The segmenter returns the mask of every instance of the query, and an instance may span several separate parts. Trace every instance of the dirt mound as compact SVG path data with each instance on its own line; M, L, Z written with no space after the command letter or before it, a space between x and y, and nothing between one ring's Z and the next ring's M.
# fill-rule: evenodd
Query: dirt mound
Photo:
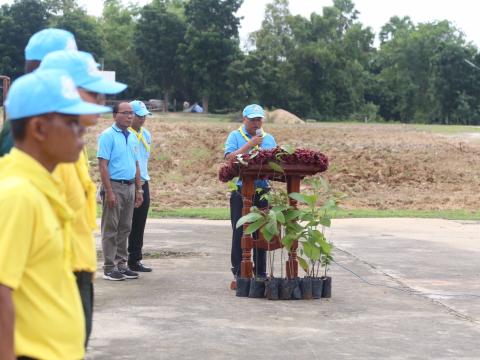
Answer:
M267 122L278 124L304 124L305 122L293 114L285 110L281 109L280 109L275 110L270 112L267 112L266 116Z
M349 195L342 205L346 208L386 209L408 209L431 210L454 209L477 210L480 203L480 161L480 142L420 131L412 125L348 124L330 123L307 123L302 126L287 124L269 123L268 130L280 145L287 145L321 151L329 157L330 167L324 174L334 188ZM152 134L154 143L150 163L152 209L159 209L185 207L227 207L229 203L228 188L218 180L218 170L223 161L223 146L229 132L238 128L238 124L223 122L209 122L201 120L197 122L172 120L154 116L148 119L146 126ZM100 182L96 157L96 142L98 134L112 124L111 120L103 119L87 135L87 146L92 166L92 174L96 182Z

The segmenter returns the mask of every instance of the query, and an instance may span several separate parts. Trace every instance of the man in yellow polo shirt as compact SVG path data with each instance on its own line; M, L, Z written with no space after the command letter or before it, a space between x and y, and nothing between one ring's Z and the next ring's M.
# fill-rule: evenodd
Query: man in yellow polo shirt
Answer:
M15 145L10 154L0 160L0 280L0 358L11 360L23 357L38 359L81 359L84 355L84 320L80 299L73 274L71 260L70 224L73 214L58 189L60 185L51 174L59 163L76 161L82 149L84 128L79 124L79 115L107 112L108 108L82 101L72 80L65 71L58 70L40 70L19 78L12 84L5 104L7 117L10 122Z
M89 174L88 163L88 157L83 150L77 163L64 163L59 165L54 172L54 176L61 180L62 190L66 197L67 203L74 211L75 215L72 225L73 269L79 290L85 315L86 331L85 345L87 346L92 327L94 293L93 286L93 278L96 270L97 262L95 240L92 232L96 227L96 187ZM39 69L61 69L67 71L72 78L83 100L92 103L104 103L105 94L115 94L127 88L125 84L105 79L100 73L97 67L98 65L91 54L81 51L62 50L52 52L44 57ZM96 125L99 115L80 116L80 123L85 126Z

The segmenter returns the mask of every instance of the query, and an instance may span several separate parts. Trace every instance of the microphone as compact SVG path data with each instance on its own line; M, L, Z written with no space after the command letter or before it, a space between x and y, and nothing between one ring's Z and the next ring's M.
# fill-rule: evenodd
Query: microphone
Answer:
M262 129L256 129L255 135L261 137L263 137L263 133Z

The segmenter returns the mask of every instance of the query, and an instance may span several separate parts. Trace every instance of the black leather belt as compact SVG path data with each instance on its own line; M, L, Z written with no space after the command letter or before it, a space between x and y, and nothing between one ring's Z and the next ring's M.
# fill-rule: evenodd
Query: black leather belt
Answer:
M135 183L135 180L122 180L114 179L110 179L110 181L111 181L127 185L130 185Z

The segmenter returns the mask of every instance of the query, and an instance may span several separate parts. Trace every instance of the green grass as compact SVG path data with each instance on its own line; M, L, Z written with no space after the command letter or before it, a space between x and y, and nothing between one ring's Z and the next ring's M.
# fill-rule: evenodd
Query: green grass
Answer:
M480 211L454 210L384 210L364 209L346 210L342 209L337 211L333 214L333 218L422 218L437 218L453 220L480 220ZM200 218L214 220L230 220L229 208L178 208L176 209L169 209L158 211L151 211L148 217L155 218Z
M194 218L214 220L230 220L230 213L228 208L179 208L177 209L169 209L157 211L158 210L149 210L149 218L159 219L160 218ZM102 211L101 205L97 204L97 217L101 217Z
M425 218L434 218L452 220L480 220L480 211L456 210L387 210L365 209L355 209L351 210L341 209L332 214L334 218ZM178 209L152 210L149 211L149 218L194 218L214 220L230 220L230 215L229 208L176 208ZM97 216L101 217L101 207L97 205Z
M153 112L151 117L148 119L155 120L161 120L171 122L173 123L178 122L189 122L193 121L202 122L230 122L234 118L240 116L236 114L197 114L193 113L173 112L166 113L160 112ZM101 114L101 118L104 120L113 120L113 116L111 113Z
M149 211L149 218L198 218L214 220L230 220L230 213L228 208L179 208L177 209L169 209L157 211Z
M236 116L233 114L196 114L192 113L172 112L169 113L155 112L152 117L152 120L157 120L168 121L169 123L182 122L230 122Z
M452 125L438 125L416 124L412 125L417 129L424 131L435 133L451 135L462 133L480 133L480 126Z

